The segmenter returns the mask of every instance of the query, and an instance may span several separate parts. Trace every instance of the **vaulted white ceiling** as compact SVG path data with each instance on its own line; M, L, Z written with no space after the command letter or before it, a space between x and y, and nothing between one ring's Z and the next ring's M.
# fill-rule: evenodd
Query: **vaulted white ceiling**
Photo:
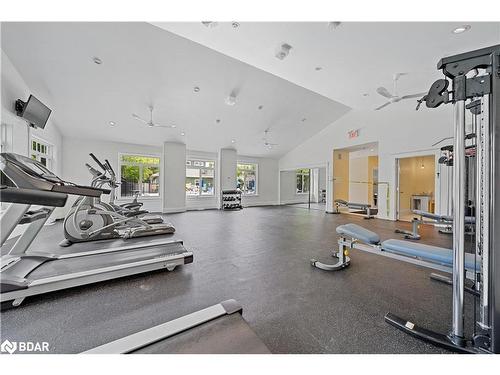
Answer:
M382 85L392 91L393 73L408 72L398 81L398 94L408 94L425 91L440 74L435 68L439 57L500 43L500 23L471 23L472 28L462 35L450 32L460 23L343 23L333 30L326 22L243 22L235 29L230 22L209 29L200 23L2 23L2 48L36 95L53 109L53 118L64 135L142 144L159 145L164 141L178 141L187 143L188 149L213 152L222 147L235 146L240 154L280 157L342 116L349 108L372 109L386 102L375 90ZM155 122L178 125L176 129L148 128L132 119L132 112L147 118L149 104L155 105ZM292 46L289 56L281 61L275 57L276 49L283 42ZM383 110L391 111L405 106L412 111L414 100L395 104ZM234 89L237 93L236 105L229 106L223 101ZM267 142L279 144L271 149L265 147L262 138L267 127L270 131ZM95 56L102 58L103 64L97 65L91 60ZM110 120L118 124L113 128L108 125ZM193 90L195 85L201 89L197 94Z
M222 147L234 146L243 155L279 157L342 116L349 108L344 105L271 74L147 23L2 23L2 48L36 96L53 109L52 118L65 136L70 136L159 146L163 141L178 141L187 143L188 149L213 152ZM176 129L149 128L134 120L131 113L148 117L147 106L153 104L155 121L161 124L176 124ZM232 107L224 103L233 90L237 92L236 104ZM270 129L267 142L279 144L270 149L263 144L264 131ZM102 65L93 63L93 57L100 57ZM110 120L116 123L115 128L109 125ZM196 94L194 86L201 88Z
M464 23L456 22L345 22L334 28L327 22L241 22L235 29L230 22L218 23L217 27L206 27L201 22L153 23L158 26L259 68L354 108L376 108L386 101L374 91L381 85L392 91L393 85L392 77L396 73L407 72L411 73L401 77L398 83L399 94L426 92L439 73L436 68L438 60L442 57L500 43L500 23L468 23L472 28L463 34L455 34L451 31ZM276 49L282 42L292 46L288 57L283 60L275 58ZM398 105L408 105L402 102Z

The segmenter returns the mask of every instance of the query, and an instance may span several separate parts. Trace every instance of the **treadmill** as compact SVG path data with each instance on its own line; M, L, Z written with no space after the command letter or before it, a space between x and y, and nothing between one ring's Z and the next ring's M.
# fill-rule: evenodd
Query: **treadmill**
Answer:
M83 354L211 354L270 354L271 352L252 330L242 316L242 308L236 300L227 300L220 303L173 320L113 341L83 352Z
M1 256L0 284L1 290L0 299L2 309L19 306L26 297L78 286L161 269L172 271L175 267L193 262L193 253L185 248L181 240L146 241L119 246L117 241L107 241L99 244L101 247L87 251L74 252L62 254L28 250L30 246L56 207L64 207L68 194L99 197L107 190L76 185L62 180L37 161L20 155L3 152L0 156L0 170L15 186L0 186L0 202L12 203L0 219L1 234L0 239L0 246L3 246L18 224L27 224L26 229L5 254ZM42 208L31 208L36 205Z

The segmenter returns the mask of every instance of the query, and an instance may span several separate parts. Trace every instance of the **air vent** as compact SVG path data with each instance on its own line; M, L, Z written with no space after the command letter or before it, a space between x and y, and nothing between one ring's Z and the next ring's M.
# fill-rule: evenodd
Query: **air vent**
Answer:
M281 43L278 47L276 51L275 57L281 60L283 60L287 57L289 53L292 48L292 46L286 43Z

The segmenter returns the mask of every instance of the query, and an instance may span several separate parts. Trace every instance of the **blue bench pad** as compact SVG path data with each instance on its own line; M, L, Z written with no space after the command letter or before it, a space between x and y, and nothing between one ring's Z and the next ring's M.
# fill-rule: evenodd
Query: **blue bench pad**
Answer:
M415 257L423 260L441 264L452 267L453 263L453 253L451 249L417 243L403 240L389 239L381 243L382 250L407 256ZM475 254L465 253L465 268L468 270L474 270L474 260ZM476 267L478 270L480 264L479 259L478 259Z
M358 203L352 202L348 202L344 200L341 199L337 199L333 202L341 206L343 206L354 209L366 209L371 207L371 205L370 204Z
M338 234L348 237L357 239L363 242L370 244L375 245L380 243L380 238L378 234L360 226L355 224L349 223L350 224L345 224L337 227L336 230Z
M445 222L452 223L453 221L453 217L448 215L440 215L420 210L413 210L413 213L423 217L429 218L436 221L441 222ZM468 224L474 224L475 222L475 217L467 216L465 218L465 223Z

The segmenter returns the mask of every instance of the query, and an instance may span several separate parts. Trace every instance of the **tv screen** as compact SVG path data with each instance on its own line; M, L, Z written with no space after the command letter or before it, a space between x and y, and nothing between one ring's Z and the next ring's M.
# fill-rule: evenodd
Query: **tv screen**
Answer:
M31 94L25 106L22 115L29 123L36 127L40 128L44 128L51 113L51 109L44 105L42 102L32 95Z

